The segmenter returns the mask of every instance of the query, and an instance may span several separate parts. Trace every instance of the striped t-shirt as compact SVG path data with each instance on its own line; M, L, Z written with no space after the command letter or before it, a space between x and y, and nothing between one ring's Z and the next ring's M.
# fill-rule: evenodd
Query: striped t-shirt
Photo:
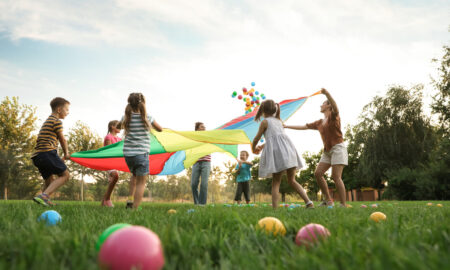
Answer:
M129 126L129 130L125 137L124 141L123 152L124 156L134 156L142 154L149 153L150 151L150 135L149 130L146 129L144 124L139 113L131 113L131 117ZM151 116L147 115L147 120L148 118L149 123L153 123L154 119ZM122 118L122 123L124 118Z
M63 129L62 122L56 116L50 115L44 123L39 132L35 149L35 152L32 157L36 156L38 153L51 151L57 149L58 145L58 138L57 133Z
M196 162L202 162L200 161L205 162L211 162L211 155L208 155L204 156L197 160L199 161Z

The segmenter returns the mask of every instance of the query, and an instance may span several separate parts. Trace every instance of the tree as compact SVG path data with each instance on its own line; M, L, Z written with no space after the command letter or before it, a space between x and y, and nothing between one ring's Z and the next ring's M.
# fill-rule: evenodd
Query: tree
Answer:
M69 131L68 142L69 152L71 153L90 150L99 148L103 146L101 138L96 134L85 124L80 121L77 121L74 127ZM87 175L92 175L95 179L97 175L101 173L100 171L93 170L80 165L72 162L69 166L74 178L78 178L81 182L80 198L82 202L84 199L84 177Z
M0 103L0 185L5 201L8 197L8 190L12 191L11 198L30 198L39 190L40 176L34 167L30 158L35 146L36 138L32 133L36 128L36 123L35 108L31 106L20 104L18 97L6 98Z
M443 58L441 59L440 66L438 70L440 74L440 78L432 80L436 88L438 93L433 98L433 102L431 106L434 113L436 113L439 117L440 122L442 130L448 135L450 130L450 46L444 46L444 50L445 52ZM439 60L435 59L433 61L437 62Z
M442 200L446 200L450 199L450 122L450 47L444 46L445 52L438 69L440 78L433 80L437 93L434 97L431 106L432 110L438 117L439 121L437 133L437 140L436 147L431 150L429 156L429 161L421 164L416 168L402 168L396 171L392 171L389 178L389 184L384 196L390 198L395 198L405 200L412 200L416 199L423 200L433 199Z
M358 185L364 184L376 188L381 189L388 176L389 172L405 167L414 168L429 159L429 155L435 144L435 132L428 117L423 114L422 105L422 93L423 87L419 85L409 89L398 86L391 87L384 97L376 96L369 104L365 106L359 118L359 122L352 130L353 137L350 138L349 148L354 156L360 159L357 165L355 176L361 180Z

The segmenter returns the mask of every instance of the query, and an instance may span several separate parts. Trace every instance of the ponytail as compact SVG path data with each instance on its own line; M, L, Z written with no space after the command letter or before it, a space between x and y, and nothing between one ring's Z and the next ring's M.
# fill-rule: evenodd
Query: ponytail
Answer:
M147 118L147 114L145 104L145 98L142 93L131 93L128 98L128 103L125 110L125 115L123 123L123 127L126 135L129 131L129 128L131 120L131 114L133 110L135 111L139 111L142 120L146 129L146 130L150 130L151 125L148 120Z

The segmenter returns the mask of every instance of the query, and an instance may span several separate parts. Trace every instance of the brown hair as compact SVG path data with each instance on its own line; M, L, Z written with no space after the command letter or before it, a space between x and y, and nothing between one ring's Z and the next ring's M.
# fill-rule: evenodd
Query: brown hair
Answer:
M139 111L141 118L144 123L145 128L150 131L150 126L151 126L147 118L147 114L145 104L145 99L142 93L131 93L128 98L128 104L126 107L125 112L125 116L123 122L121 126L125 131L125 135L129 132L129 128L131 120L131 115L132 111Z
M195 125L195 131L197 131L199 129L200 125L204 124L203 125L205 124L202 122L196 122Z
M116 126L116 128L119 123L119 121L117 120L113 120L109 122L108 125L108 133L111 133L112 129L112 127Z
M50 103L50 104L52 111L54 111L58 108L64 106L66 104L70 104L70 102L69 101L65 99L60 97L55 97L57 98L52 99Z
M265 114L266 115L272 116L276 113L275 117L281 120L280 115L280 105L272 100L270 99L263 101L259 108L255 117L255 121L259 121L261 117Z
M246 153L247 157L249 157L249 152L245 150L242 150L241 153Z

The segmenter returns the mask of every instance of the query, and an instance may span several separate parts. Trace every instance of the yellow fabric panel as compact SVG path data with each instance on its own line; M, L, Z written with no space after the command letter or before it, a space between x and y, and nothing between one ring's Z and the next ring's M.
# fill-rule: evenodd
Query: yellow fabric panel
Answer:
M225 144L249 144L251 143L244 131L240 130L222 130L200 131L176 131L165 129L161 132L157 132L152 129L152 133L164 147L167 152L172 152L189 149L195 148L201 146L206 143Z
M207 144L203 143L203 144L197 147L191 149L185 150L186 156L184 163L185 168L189 168L190 167L200 158L206 155L208 155L215 152L221 152L225 153L229 155L233 158L235 158L232 154L221 148L215 145L211 144Z

